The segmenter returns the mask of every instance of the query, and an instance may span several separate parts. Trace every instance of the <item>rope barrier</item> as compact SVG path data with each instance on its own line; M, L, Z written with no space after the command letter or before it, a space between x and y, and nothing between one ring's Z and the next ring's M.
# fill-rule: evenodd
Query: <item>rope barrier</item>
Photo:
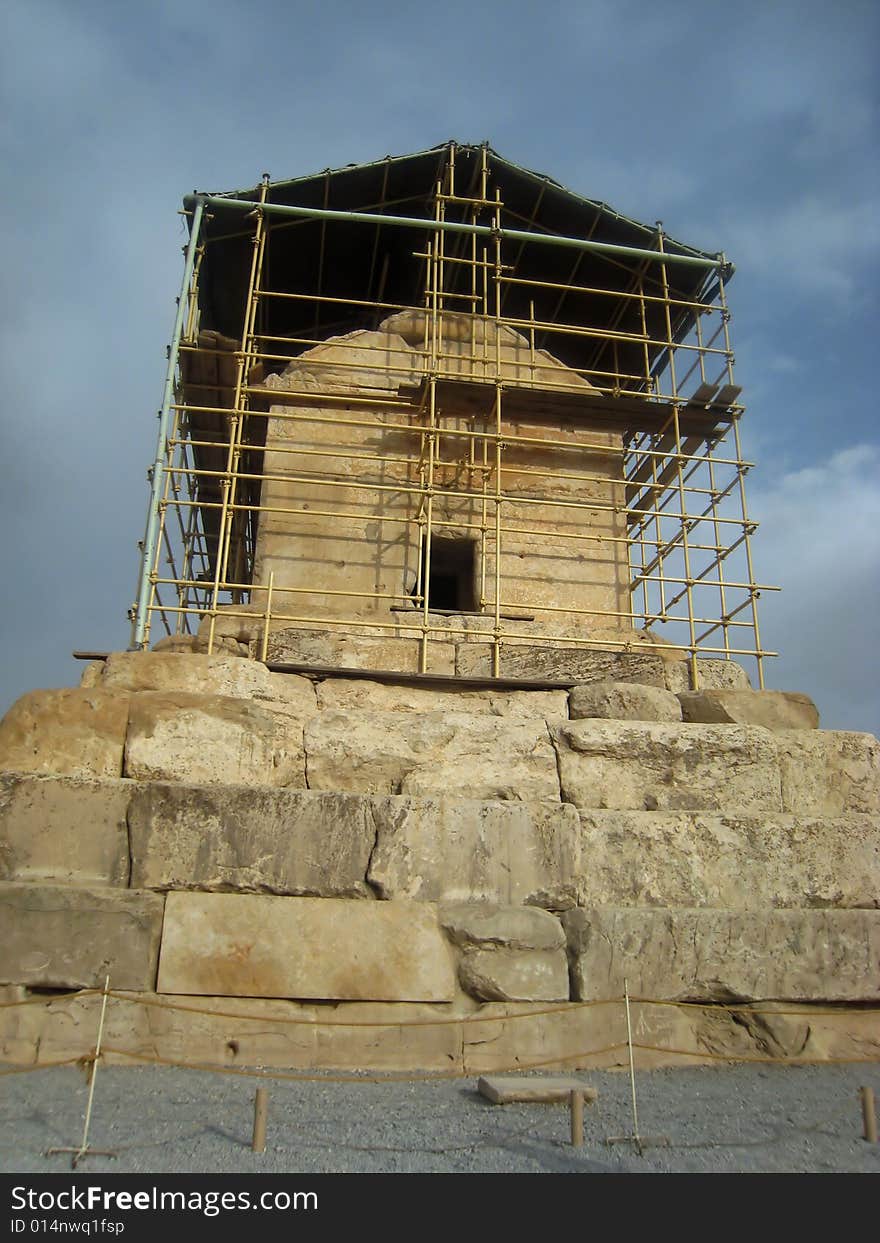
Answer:
M763 1015L798 1017L836 1017L842 1013L866 1015L880 1015L880 1008L863 1007L854 1003L841 1003L846 1009L831 1009L825 1010L814 1007L807 1002L801 1003L807 1008L800 1010L767 1009L768 1002L760 1004L753 1003L729 1004L706 1002L692 1002L647 998L631 996L629 1002L651 1006L672 1007L683 1009L695 1009L714 1012L745 1013L755 1013Z
M141 995L124 995L111 990L108 995L117 1000L134 1004L185 1013L276 1023L282 1025L357 1028L420 1027L477 1024L512 1021L523 1018L531 1018L558 1013L571 1013L575 1010L615 1004L622 999L617 998L565 1003L535 1010L507 1014L483 1016L476 1014L407 1020L395 1019L373 1020L327 1020L305 1017L301 1018L240 1013L204 1007L184 1005Z
M332 1073L290 1073L243 1068L221 1067L198 1063L188 1063L153 1055L141 1054L105 1045L103 1053L126 1057L139 1062L218 1074L271 1080L312 1082L365 1083L416 1082L468 1078L476 1073L463 1068L430 1072L377 1075L361 1073L344 1074ZM537 1061L519 1062L504 1068L493 1067L491 1073L500 1074L539 1069L602 1055L627 1047L625 1042L619 1042L593 1050L554 1057Z
M686 1050L673 1047L639 1043L634 1041L633 1048L646 1051L739 1063L762 1063L771 1064L781 1067L788 1067L800 1065L862 1064L871 1059L861 1058L835 1058L831 1057L813 1058L760 1056L749 1056L741 1054L724 1054L711 1052L707 1050Z
M33 1063L31 1064L0 1069L0 1077L30 1073L35 1071L90 1062L94 1059L92 1055L85 1055L49 1062Z
M104 1045L103 1054L127 1058L145 1065L155 1065L229 1076L297 1082L366 1083L425 1082L471 1077L475 1072L463 1068L429 1072L376 1075L363 1073L348 1074L269 1071L186 1062ZM864 1064L865 1058L808 1058L716 1053L705 1049L687 1049L633 1041L632 1047L641 1051L726 1062L765 1064L783 1067L822 1065L849 1065ZM595 1049L539 1060L521 1061L502 1067L492 1067L492 1074L505 1074L530 1071L586 1059L627 1048L626 1040ZM83 1065L95 1060L93 1053L64 1059L1 1069L0 1077L22 1074L74 1065Z
M273 1017L185 1004L154 995L148 996L111 991L109 975L102 990L88 989L3 1003L3 1008L25 1005L64 1003L101 995L102 1003L96 1045L88 1054L0 1069L0 1078L73 1066L90 1069L88 1103L85 1116L83 1137L79 1147L48 1150L73 1153L72 1168L84 1157L99 1154L87 1144L98 1065L109 1057L148 1067L159 1067L271 1082L353 1084L431 1083L470 1078L480 1072L470 1064L463 1031L453 1067L430 1071L382 1073L266 1070L262 1068L213 1065L164 1057L156 1052L142 1053L102 1043L107 1003L111 1000L176 1012L239 1020L259 1018L262 1023L305 1026L315 1029L398 1028L402 1036L406 1028L456 1025L462 1029L475 1024L512 1021L585 1010L599 1006L624 1004L626 1017L626 1040L572 1053L491 1066L494 1074L520 1073L569 1065L583 1071L591 1060L627 1049L632 1083L633 1133L607 1141L633 1143L641 1156L644 1140L639 1134L636 1098L634 1051L691 1059L700 1063L757 1064L784 1067L864 1064L866 1057L815 1057L717 1052L706 1049L689 1049L634 1040L630 1019L630 1003L704 1012L802 1017L821 1014L839 1017L841 1010L768 1010L753 1004L714 1005L710 1003L665 1001L652 998L631 998L624 980L624 996L558 1004L537 1009L485 1016L476 1013L409 1020L323 1020L318 1017ZM876 1009L857 1009L856 1014L876 1014ZM265 1098L265 1089L259 1088L256 1096Z
M567 1002L536 1009L488 1015L473 1013L406 1020L400 1018L378 1019L322 1019L316 1016L291 1017L249 1013L195 1005L186 1005L155 995L124 993L110 989L106 996L120 1002L182 1013L293 1026L356 1028L371 1029L393 1027L406 1028L479 1025L541 1017L554 1014L570 1014L579 1010L624 1003L622 996ZM805 1018L880 1015L880 1008L856 1006L834 1009L821 1009L804 1002L804 1008L797 1010L767 1008L767 1004L743 1003L725 1004L630 996L630 1004L716 1013L750 1013L762 1016ZM0 1009L36 1005L50 1006L60 1002L75 1001L102 996L102 990L92 988L47 996L38 996L14 1001L0 1002Z
M49 995L40 995L20 1000L0 1002L0 1009L41 1004L49 1005L55 1002L101 995L101 989L85 989Z

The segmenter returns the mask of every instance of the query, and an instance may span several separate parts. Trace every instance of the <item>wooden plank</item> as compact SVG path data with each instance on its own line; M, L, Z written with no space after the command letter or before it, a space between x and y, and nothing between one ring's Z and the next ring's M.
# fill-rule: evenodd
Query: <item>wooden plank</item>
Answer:
M421 686L436 685L453 689L567 690L578 684L579 679L574 678L561 680L478 677L461 677L456 675L440 674L407 673L398 671L355 668L340 666L321 666L297 663L266 662L266 667L272 672L288 673L310 676L317 678L336 677L374 681L390 684Z
M713 408L726 408L733 404L739 396L742 391L742 387L734 384L727 384L718 392L712 403Z
M678 460L674 455L675 441L673 435L661 438L653 448L669 455L669 460L664 461L655 457L646 459L635 473L628 478L625 499L628 508L639 510L653 507L655 489L662 490L668 485L677 473ZM702 437L686 437L681 443L681 452L686 455L695 455L704 442ZM657 463L656 482L652 475L651 460ZM693 464L689 461L682 461L681 466L684 471Z
M699 405L706 405L710 402L719 385L703 381L698 387L693 394L688 400L688 404Z

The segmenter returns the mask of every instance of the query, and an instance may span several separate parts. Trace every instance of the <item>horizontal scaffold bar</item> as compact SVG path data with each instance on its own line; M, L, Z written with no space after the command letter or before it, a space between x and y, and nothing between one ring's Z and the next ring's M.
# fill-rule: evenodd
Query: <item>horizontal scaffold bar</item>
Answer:
M712 256L686 255L601 242L591 239L537 233L530 231L416 217L388 215L377 213L324 209L266 202L258 204L254 201L211 195L191 195L184 198L184 208L190 212L199 204L233 210L260 211L270 214L303 218L412 228L432 232L442 231L522 242L555 245L559 247L627 257L636 259L713 269L729 269L729 262L722 255Z

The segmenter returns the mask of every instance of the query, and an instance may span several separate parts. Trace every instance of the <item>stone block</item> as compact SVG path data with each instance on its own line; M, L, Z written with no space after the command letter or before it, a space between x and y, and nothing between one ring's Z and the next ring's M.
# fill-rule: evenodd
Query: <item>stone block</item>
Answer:
M536 907L514 906L501 906L488 903L445 903L439 909L440 923L452 943L458 946L500 947L515 950L551 950L563 947L566 943L565 933L558 918L546 911Z
M220 696L255 701L304 719L318 711L313 683L306 677L270 672L261 662L228 655L185 654L176 652L137 651L113 653L103 665L101 683L105 688L135 692L149 691Z
M134 793L129 814L133 885L140 888L254 892L332 897L373 897L365 878L375 834L367 797L356 795L236 786L201 786L149 783Z
M597 682L573 687L569 694L569 715L572 719L595 718L663 722L676 722L681 720L682 713L678 698L667 690L654 686L647 686L634 683Z
M804 815L835 816L852 813L877 814L880 810L880 743L872 734L840 731L788 732L777 736L783 805L785 810Z
M267 648L267 664L289 664L319 667L382 670L409 673L420 672L421 643L418 639L373 637L338 631L318 631L286 629L271 631ZM452 675L455 671L455 649L452 643L433 641L428 644L428 672Z
M240 658L249 659L251 655L248 643L219 633L219 627L215 632L213 643L210 643L208 635L181 635L167 636L153 644L152 651L159 653L175 653L208 655L209 643L212 655L227 655Z
M564 950L516 950L500 949L467 949L462 953L459 965L459 980L463 989L473 997L487 1001L566 1001L569 997L569 979L567 959Z
M448 1001L454 997L455 985L451 951L438 925L435 909L423 903L350 901L342 899L233 894L177 893L168 894L162 941L158 988L163 993L341 1000Z
M559 1069L567 1073L582 1068L593 1069L598 1065L624 1065L626 1060L626 1031L622 1006L585 1007L560 1003L548 1011L548 1002L516 1003L487 1002L482 1004L463 1027L463 1061L465 1074L472 1075L497 1072ZM594 1050L619 1046L597 1059Z
M455 1003L314 1003L246 998L161 996L128 992L126 1004L107 1006L104 1045L185 1063L233 1068L258 1067L341 1070L442 1071L468 1075L558 1066L560 1071L628 1066L623 1005L588 1007L541 1003L476 1003L460 994ZM717 1058L794 1057L875 1061L880 1057L880 1033L875 1012L846 1005L833 1010L788 1002L755 1003L749 1012L647 1005L632 1000L633 1037L643 1045L659 1046L659 1050L639 1049L639 1066L709 1065L717 1069ZM0 1060L20 1065L35 1065L92 1054L102 1004L99 993L77 994L72 997L43 997L43 1004L0 1007ZM21 986L0 987L0 1002L32 1000ZM106 1061L131 1066L131 1059L108 1052ZM663 1049L693 1049L690 1057ZM516 1076L524 1090L535 1080ZM168 1005L137 1005L138 1000Z
M14 1065L33 1065L36 1061L44 1024L44 1008L27 1003L31 1000L25 986L9 985L0 985L0 1061Z
M324 1004L316 1014L316 1064L323 1068L361 1071L365 1069L402 1072L424 1070L461 1071L462 1029L452 1005L382 1002L341 1002L333 1008Z
M315 1066L316 1028L320 1007L286 1000L221 996L204 997L128 994L128 1003L109 1007L105 1043L140 1055L150 1061L158 1057L188 1065L201 1064L230 1067L269 1067L311 1069ZM121 1064L131 1066L131 1059L122 1057ZM197 1013L202 1009L216 1013Z
M517 645L509 644L502 648L500 676L512 678L584 683L603 681L635 683L665 688L667 661L655 653L592 650L545 646ZM459 677L492 677L492 644L460 643L457 648L455 671Z
M226 697L181 693L143 692L133 697L125 754L125 777L155 781L180 781L195 784L231 784L304 787L305 779L301 724L286 715L249 701Z
M683 692L678 695L683 719L688 722L750 725L761 726L775 732L796 729L818 729L819 715L812 700L806 695L790 692L728 689L724 690L704 690Z
M24 984L33 987L77 989L103 986L109 973L111 988L149 990L154 989L164 900L160 895L140 891L28 883L0 883L0 982Z
M11 774L0 774L0 880L39 881L106 886L127 886L129 878L129 851L126 815L133 784L122 780Z
M439 686L430 687L388 684L359 679L329 678L317 684L318 705L321 710L357 711L370 710L411 712L452 711L527 718L564 718L567 714L567 692L563 690L552 691L454 690Z
M104 660L93 660L86 665L80 678L79 685L81 689L92 689L100 686L104 665Z
M640 910L608 907L570 910L562 916L568 934L573 996L580 1001L622 996L626 978L630 993L643 998L719 1002L766 1000L818 1002L876 1002L880 997L880 911L781 910L752 912L709 909Z
M451 712L412 713L327 710L306 723L304 738L309 788L381 794L409 794L448 793L476 799L528 800L560 798L556 762L546 725L543 721Z
M579 824L575 808L551 803L485 802L454 798L390 798L373 800L372 813L378 836L369 866L368 881L382 898L453 902L488 902L505 905L527 904L560 910L573 904L579 868Z
M698 658L698 688L702 690L723 689L750 689L751 683L745 669L735 661L704 658ZM665 684L667 689L677 694L693 690L689 661L684 661L677 663L670 662L665 667Z
M270 675L266 667L258 662L222 654L211 655L162 650L158 651L129 651L112 653L103 664L101 682L104 687L133 692L156 691L175 693L190 693L247 698L266 691Z
M581 870L578 888L579 906L710 907L759 912L782 908L868 908L880 906L880 817L856 816L824 818L784 814L738 815L696 812L582 811Z
M494 1104L521 1103L568 1103L572 1092L578 1092L586 1102L592 1103L599 1098L597 1090L580 1080L569 1077L536 1076L527 1078L520 1076L489 1076L478 1079L477 1092Z
M580 720L563 724L555 733L563 798L581 809L680 810L716 810L746 812L782 811L777 753L773 737L768 731L755 727Z
M0 722L0 769L23 772L47 773L77 777L121 777L123 770L123 752L129 709L129 695L96 688L72 689L32 691L18 699Z

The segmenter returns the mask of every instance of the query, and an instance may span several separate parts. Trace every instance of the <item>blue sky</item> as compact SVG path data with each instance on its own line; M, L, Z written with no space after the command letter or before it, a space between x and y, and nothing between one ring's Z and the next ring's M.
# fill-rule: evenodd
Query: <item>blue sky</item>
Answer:
M880 730L880 634L880 444L875 407L879 214L878 127L880 7L860 0L826 3L609 0L388 5L383 3L168 0L6 0L0 55L0 120L7 191L0 206L6 284L0 344L6 392L0 415L0 503L3 522L0 711L28 688L74 684L81 670L68 655L73 648L125 648L147 497L145 474L151 456L185 233L177 210L186 191L251 186L265 170L278 179L429 147L448 138L490 142L502 155L647 223L661 218L668 232L693 246L727 252L738 268L730 289L738 381L745 386L744 450L759 465L749 478L751 510L764 524L755 539L756 577L785 589L761 602L763 638L784 655L770 667L768 685L812 693L828 727Z

